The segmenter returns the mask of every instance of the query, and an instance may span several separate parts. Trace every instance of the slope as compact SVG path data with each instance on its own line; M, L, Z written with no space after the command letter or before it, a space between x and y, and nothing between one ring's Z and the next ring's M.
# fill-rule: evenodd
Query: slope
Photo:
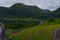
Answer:
M50 25L44 24L46 25L38 25L27 29L23 30L22 31L15 34L10 35L12 36L12 40L52 40L54 35L53 36L54 30L54 29L59 28L60 28L60 24L48 24Z

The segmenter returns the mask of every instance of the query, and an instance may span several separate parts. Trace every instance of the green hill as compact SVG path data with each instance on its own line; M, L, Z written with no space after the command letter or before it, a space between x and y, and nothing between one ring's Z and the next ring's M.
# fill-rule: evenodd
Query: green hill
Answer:
M45 20L43 19L53 18L51 17L56 18L60 18L60 8L56 9L55 11L51 11L47 9L48 10L44 10L36 6L34 6L26 5L21 3L17 3L15 4L10 7L0 7L0 17L14 17L27 18L32 17L36 19L42 19Z
M43 15L45 15L49 12L51 11L47 11L46 9L46 11L39 8L40 7L35 6L31 6L20 3L17 3L8 8L4 7L0 7L0 17L20 17L25 18L32 17L38 19L44 18L45 16Z
M28 25L28 26L32 26L33 23L35 25L35 24L40 24L42 20L42 22L53 22L53 21L56 22L54 21L56 19L59 20L60 17L60 12L59 12L60 11L60 8L58 8L57 10L54 11L50 11L50 10L44 10L36 6L30 6L30 5L26 5L21 3L17 3L12 5L11 7L0 7L0 22L4 23L4 25L8 27L9 26L9 29L10 27L13 28L16 26L17 27L16 25L18 25L19 27L24 27L24 26L26 27ZM21 20L22 18L23 20ZM11 27L13 25L13 27ZM27 19L29 19L27 20ZM8 24L6 25L6 24ZM31 24L29 25L29 24ZM23 25L25 25L23 26ZM29 21L28 21L29 20ZM34 21L33 20L34 20ZM39 20L39 21L38 21ZM13 22L13 23L12 23ZM21 25L21 26L20 26Z

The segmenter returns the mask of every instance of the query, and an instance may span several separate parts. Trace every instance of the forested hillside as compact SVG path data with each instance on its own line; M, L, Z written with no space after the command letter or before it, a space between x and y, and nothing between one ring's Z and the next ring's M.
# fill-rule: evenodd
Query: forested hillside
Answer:
M35 6L26 5L21 3L17 3L15 4L10 7L0 7L0 22L4 23L6 27L6 29L10 29L12 28L16 29L16 27L19 28L24 27L28 27L33 26L37 24L41 24L41 21L44 22L47 20L48 22L52 22L54 19L59 18L60 18L60 8L56 9L58 10L53 11L40 9L39 7ZM10 28L8 28L8 27L9 27Z
M0 7L0 16L3 17L21 17L26 18L30 17L34 18L39 19L43 18L47 16L47 13L51 12L47 10L43 10L37 7L38 6L32 6L26 5L19 3L17 3L12 6L8 8L4 7ZM44 17L44 15L45 15L45 16Z

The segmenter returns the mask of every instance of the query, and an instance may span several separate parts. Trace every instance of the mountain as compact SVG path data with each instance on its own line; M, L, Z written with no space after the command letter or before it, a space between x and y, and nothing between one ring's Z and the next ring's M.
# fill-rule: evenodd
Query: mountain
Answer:
M4 7L0 7L0 17L27 17L25 18L31 17L40 19L46 16L43 16L48 13L48 10L44 11L46 10L43 10L36 6L31 6L20 3L17 3L8 8ZM50 11L49 10L49 12L50 12Z
M36 6L30 6L30 5L26 5L21 3L17 3L11 6L11 7L0 7L0 18L2 18L2 19L0 19L0 22L5 23L5 24L10 25L9 28L15 28L18 27L19 28L19 27L26 27L26 26L29 26L29 27L40 23L42 21L45 22L47 20L47 22L51 22L54 21L55 24L56 20L55 21L53 20L54 18L60 18L60 8L57 9L57 10L54 11L51 11L47 9L44 9L44 10ZM22 20L20 18L22 18ZM12 27L13 24L13 27ZM60 23L60 22L58 21ZM14 18L15 18L15 19ZM11 24L11 25L10 24ZM17 25L17 26L16 26ZM7 27L8 27L8 26Z
M45 10L38 8L40 7L27 5L21 3L17 3L10 7L10 9L11 9L9 13L7 14L11 13L10 14L16 15L14 16L25 17L31 17L39 19L43 19L52 18L60 18L60 7L54 11L51 11L47 9L43 9Z
M60 7L54 11L52 11L53 16L57 18L60 18Z
M51 11L47 9L44 9L44 10L36 6L34 6L26 5L21 3L17 3L15 4L10 7L0 7L0 17L15 17L26 18L30 18L30 17L38 19L42 19L55 18L60 18L60 7L54 11Z

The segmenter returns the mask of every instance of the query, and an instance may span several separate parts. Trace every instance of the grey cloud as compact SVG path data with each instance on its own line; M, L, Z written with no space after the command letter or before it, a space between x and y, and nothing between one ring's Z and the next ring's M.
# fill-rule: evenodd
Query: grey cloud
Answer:
M39 7L43 9L55 10L56 8L60 7L60 0L0 0L0 6L4 6L8 7L15 3L23 3L29 5L37 5Z

